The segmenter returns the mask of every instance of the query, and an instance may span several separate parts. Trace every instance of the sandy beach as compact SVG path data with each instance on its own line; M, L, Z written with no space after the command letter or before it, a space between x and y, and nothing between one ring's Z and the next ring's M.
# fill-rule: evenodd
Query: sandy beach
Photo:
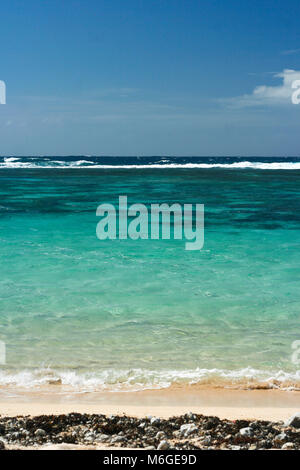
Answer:
M298 449L300 445L300 436L299 423L288 425L288 419L299 411L299 392L276 390L240 390L204 388L195 386L185 387L173 387L163 390L151 390L139 392L74 393L51 386L34 392L2 389L0 395L0 445L8 449L55 449L59 450L78 449L95 450L117 448L127 449L164 450L170 449L193 450L201 449L214 450L218 449L243 450L274 449Z
M185 387L172 387L168 389L154 390L148 390L137 392L118 392L72 393L67 390L58 391L56 386L52 386L35 391L22 391L14 392L10 389L0 389L0 415L5 416L65 414L73 412L94 414L115 414L120 415L124 414L141 418L148 415L166 418L191 412L208 416L217 416L222 419L256 419L275 421L284 420L300 410L300 393L296 391L268 390L244 390L209 388L204 388L195 386Z

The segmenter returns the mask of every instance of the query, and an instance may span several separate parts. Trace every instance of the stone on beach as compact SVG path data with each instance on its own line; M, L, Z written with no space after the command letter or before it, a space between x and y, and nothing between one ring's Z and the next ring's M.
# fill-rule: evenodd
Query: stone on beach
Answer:
M106 434L101 434L99 435L98 435L96 440L99 442L107 442L109 439L111 437Z
M156 417L152 417L150 420L151 425L158 425L160 422L161 421L160 418Z
M185 436L188 436L194 433L198 430L197 426L193 423L189 424L185 424L180 427L180 433Z
M37 429L35 432L35 436L38 437L44 437L48 434L42 429Z
M251 427L247 427L240 429L240 431L239 431L241 435L241 436L246 437L252 437L253 433L253 431Z
M210 435L207 435L200 439L200 443L203 445L208 446L206 445L210 445L212 440Z
M122 436L116 436L112 438L110 442L113 444L116 443L120 443L126 441L126 438Z
M287 426L292 426L296 428L300 428L300 413L296 413L287 420L285 424Z
M292 442L288 442L284 444L281 448L283 450L291 450L295 449L295 445Z
M227 450L296 449L300 449L300 429L289 427L283 428L283 422L239 420L222 419L212 416L194 415L186 414L165 419L160 418L151 424L150 419L133 417L124 415L111 417L100 414L89 414L71 413L64 415L48 415L20 417L0 417L0 425L1 435L5 449L38 448L46 446L70 446L76 448L88 448L92 449L110 447L136 448L143 449L155 448L159 450L175 449L180 450L198 450L202 449Z
M168 441L164 440L162 441L161 441L157 448L157 450L165 450L169 449L169 445Z
M274 440L277 442L282 442L286 440L287 438L287 434L283 432L281 433L277 435L276 435Z

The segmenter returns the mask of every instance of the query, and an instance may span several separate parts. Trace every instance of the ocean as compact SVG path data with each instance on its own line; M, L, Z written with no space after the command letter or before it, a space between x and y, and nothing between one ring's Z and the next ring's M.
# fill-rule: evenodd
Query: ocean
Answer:
M175 384L195 384L216 386L300 388L300 365L292 357L294 341L300 340L300 158L162 157L0 157L0 339L6 347L6 363L0 366L0 386L34 388L51 383L68 387L77 391L108 390L135 390L166 387ZM156 203L205 204L205 242L201 251L184 250L184 240L99 240L96 236L97 206L104 203L118 204L119 195L127 195L129 203Z

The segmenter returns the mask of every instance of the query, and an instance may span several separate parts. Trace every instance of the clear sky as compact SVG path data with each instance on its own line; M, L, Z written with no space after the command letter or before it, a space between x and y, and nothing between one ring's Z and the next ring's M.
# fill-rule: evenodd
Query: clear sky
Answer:
M1 2L0 55L0 80L5 81L7 89L7 105L0 105L0 155L269 155L300 155L300 105L291 104L291 81L300 78L300 0L202 0L6 0Z

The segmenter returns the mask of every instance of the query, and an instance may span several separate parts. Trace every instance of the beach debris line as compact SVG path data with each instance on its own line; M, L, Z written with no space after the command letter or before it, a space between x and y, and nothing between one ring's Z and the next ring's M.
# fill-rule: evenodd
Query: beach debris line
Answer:
M199 450L203 449L212 450L252 450L269 449L300 450L300 413L293 416L286 423L254 420L222 420L215 416L206 416L189 413L182 416L165 419L150 416L143 418L126 416L72 413L63 415L45 415L33 417L0 417L0 450L22 448L41 448L48 445L68 445L79 446L92 449L111 447L136 448L164 450L170 449Z

